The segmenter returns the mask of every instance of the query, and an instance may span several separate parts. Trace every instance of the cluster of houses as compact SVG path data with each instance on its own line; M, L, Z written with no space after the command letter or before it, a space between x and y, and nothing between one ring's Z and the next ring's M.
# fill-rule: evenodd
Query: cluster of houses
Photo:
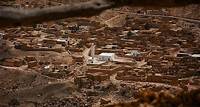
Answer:
M96 22L85 19L68 19L70 23L66 22L48 25L37 25L36 28L29 28L21 33L17 34L16 38L12 36L14 48L17 50L35 52L55 52L60 54L64 53L68 53L76 69L84 72L83 75L92 77L99 81L105 81L110 80L111 76L116 75L115 79L121 81L144 82L161 83L179 86L183 82L182 78L192 77L194 75L198 75L199 68L192 67L195 65L198 66L200 56L198 52L194 53L191 47L195 47L198 51L198 37L195 32L190 32L189 28L197 26L185 21L177 21L177 19L144 17L145 16L134 16L130 15L124 19L126 23L123 24L124 27L110 27L101 23ZM44 74L56 77L61 75L65 75L74 70L63 67L56 67L50 62L48 63L43 63ZM28 63L28 68L33 68L39 65L40 61L38 61L33 58L27 58L30 60L22 59L6 59L0 64L7 66L20 66ZM185 60L185 58L196 62L191 64L185 64L179 60ZM180 70L182 66L188 68L189 72ZM12 28L8 34L8 35L12 35ZM2 46L2 39L0 39L0 46ZM196 40L192 42L188 38ZM148 11L149 14L154 11ZM186 50L184 54L182 50ZM175 74L180 71L182 73ZM184 79L187 83L188 79ZM44 58L45 56L39 56ZM181 36L186 35L188 36Z

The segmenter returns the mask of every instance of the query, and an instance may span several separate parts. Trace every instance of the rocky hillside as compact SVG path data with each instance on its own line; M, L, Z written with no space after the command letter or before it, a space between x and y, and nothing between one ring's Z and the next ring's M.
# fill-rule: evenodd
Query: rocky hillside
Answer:
M145 92L139 99L132 102L122 103L117 104L113 104L105 106L106 107L181 107L198 107L200 103L199 94L200 90L193 90L195 91L187 92L183 92L179 93L176 95L170 93L166 91L158 92L159 93Z
M46 5L51 5L49 6L56 5L57 5L61 3L62 4L68 4L82 2L91 1L89 0L31 0L27 2L26 0L9 0L9 2L6 0L1 0L0 2L0 6L11 6L11 5L20 1L20 2L24 2L25 4L29 4L36 5L32 7L36 7L42 5L44 4L42 3L46 3ZM191 5L189 6L183 7L171 8L167 9L170 15L185 17L189 18L200 19L200 5ZM139 7L135 8L131 8L131 10L137 10L140 9L138 8L147 9L142 7L137 8ZM45 1L46 2L41 2L41 1Z
M196 19L200 19L200 6L198 5L192 5L185 7L175 8L169 9L170 14L177 16L187 17Z

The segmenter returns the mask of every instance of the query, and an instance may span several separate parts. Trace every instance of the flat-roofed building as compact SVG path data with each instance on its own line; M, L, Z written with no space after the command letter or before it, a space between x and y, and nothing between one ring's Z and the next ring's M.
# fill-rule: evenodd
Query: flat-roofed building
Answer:
M104 61L114 61L115 57L115 53L102 53L100 54L99 55L99 60Z

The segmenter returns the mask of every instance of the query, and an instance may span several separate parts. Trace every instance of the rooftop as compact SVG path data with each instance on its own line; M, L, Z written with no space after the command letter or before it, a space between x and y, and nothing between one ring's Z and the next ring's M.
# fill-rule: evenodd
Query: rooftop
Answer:
M99 54L99 56L114 56L116 54L114 53L103 53Z

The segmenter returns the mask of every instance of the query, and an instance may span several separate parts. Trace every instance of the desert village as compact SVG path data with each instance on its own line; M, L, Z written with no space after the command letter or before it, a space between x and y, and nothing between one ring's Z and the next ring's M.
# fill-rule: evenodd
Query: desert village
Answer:
M199 20L168 16L167 10L140 10L134 11L126 8L111 10L115 13L122 11L121 13L114 17L105 16L108 20L102 15L101 19L107 21L94 21L100 17L84 18L71 18L60 21L38 24L33 27L29 27L7 28L0 31L0 50L1 54L0 59L0 68L8 71L11 70L20 70L24 72L34 71L36 77L30 77L35 79L38 75L43 75L39 79L44 77L54 81L70 81L78 88L77 93L88 101L82 105L82 101L80 99L80 105L72 105L69 107L87 107L106 104L117 101L119 99L123 101L137 98L139 92L146 89L155 91L164 90L169 90L174 93L180 90L189 90L192 88L199 88L200 84L200 22ZM41 86L50 83L38 83L33 81L29 83L28 79L22 77L23 80L14 79L10 81L2 80L0 82L0 86L8 90L15 90L16 92L27 88ZM58 102L51 103L45 102L38 103L39 107L51 107L50 103L56 107L60 107ZM21 103L30 104L35 101L30 99L30 102L24 101L23 102L24 96L18 96L17 99L21 100ZM70 101L79 101L72 98ZM39 94L38 99L43 96Z

